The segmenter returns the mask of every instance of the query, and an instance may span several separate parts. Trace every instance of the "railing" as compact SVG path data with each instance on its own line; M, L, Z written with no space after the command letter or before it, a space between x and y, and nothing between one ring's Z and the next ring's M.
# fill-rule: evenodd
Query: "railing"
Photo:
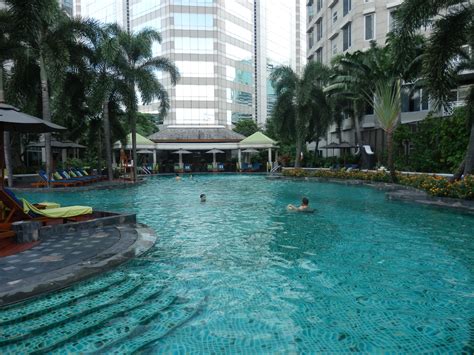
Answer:
M281 167L281 165L275 164L275 165L270 171L271 174L276 173Z

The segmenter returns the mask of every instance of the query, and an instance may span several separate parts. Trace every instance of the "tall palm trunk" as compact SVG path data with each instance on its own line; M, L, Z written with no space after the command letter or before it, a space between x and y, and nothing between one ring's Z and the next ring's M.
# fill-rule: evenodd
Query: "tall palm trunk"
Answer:
M11 155L12 157L11 151L11 147L10 132L6 131L5 130L3 140L4 138L4 152L5 166L7 170L8 184L9 188L13 186L13 175L12 164ZM0 66L0 102L4 102L5 100L4 88L3 75L3 61ZM3 178L3 173L2 176Z
M40 75L41 83L42 105L42 112L44 120L50 122L51 120L51 116L49 98L48 78L45 65L44 58L42 53L40 53L39 62L40 60ZM48 187L49 185L49 179L51 178L52 170L52 163L51 140L51 133L44 133L45 146L46 166L46 172L48 179Z
M129 114L132 138L132 157L133 161L132 172L133 177L132 175L133 182L137 182L137 160L136 139L136 119L135 112L132 110Z
M296 149L295 164L295 168L299 168L301 165L301 161L302 143L303 145L301 137L298 136L296 139Z
M468 104L469 106L468 111L471 117L469 117L471 124L470 136L465 159L464 175L473 174L474 172L474 88L471 88L471 95L470 93L471 98Z
M359 117L360 119L359 107L357 103L355 101L353 106L354 110L354 115L353 117L354 121L354 125L356 136L356 144L361 145L362 141L361 135L360 124Z
M109 102L107 98L103 104L103 122L104 138L104 142L106 150L106 163L108 175L108 180L111 181L113 180L112 157L111 141L110 137L111 133L110 131L109 108L108 106Z
M393 159L393 132L391 131L387 131L387 164L390 171L390 179L392 183L396 182L397 180L394 164Z

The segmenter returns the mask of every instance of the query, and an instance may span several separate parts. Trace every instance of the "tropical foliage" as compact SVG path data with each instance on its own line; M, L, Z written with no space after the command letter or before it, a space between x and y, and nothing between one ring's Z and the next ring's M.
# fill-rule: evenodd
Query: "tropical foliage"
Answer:
M322 135L322 131L327 129L330 113L330 107L323 90L323 86L327 81L329 77L329 69L321 64L314 62L310 62L304 68L300 77L291 67L286 66L282 66L275 68L271 75L271 80L276 93L276 100L272 118L275 131L283 141L289 140L295 143L296 152L295 155L295 167L299 167L301 162L301 153L305 142Z
M0 61L1 65L0 86L0 101L4 97L7 102L18 107L23 111L66 126L68 130L57 135L59 139L70 139L88 146L84 164L93 163L101 170L105 158L109 179L112 179L112 142L124 138L130 128L133 132L137 130L149 134L156 131L156 116L137 114L138 104L158 103L161 119L166 115L169 105L168 94L156 75L156 71L162 71L169 77L171 84L175 84L179 77L178 71L172 62L166 58L152 55L152 43L161 41L160 33L147 28L137 33L127 33L116 25L104 25L91 20L74 19L67 16L59 7L57 0L6 0L7 10L0 11ZM52 171L52 157L50 145L51 134L45 134L47 171ZM21 135L23 147L32 139L39 139L34 135ZM13 153L6 151L6 157L17 154L16 149L20 144L6 144L7 148L13 147ZM24 157L13 161L26 161Z
M257 123L254 120L250 119L246 119L238 121L235 125L234 129L234 131L243 135L247 137L251 135L259 130Z
M471 1L467 2L462 0L439 0L435 1L423 0L405 0L397 12L397 25L394 38L394 54L402 63L406 55L406 47L417 34L421 27L431 24L432 33L430 34L422 64L422 76L425 86L429 91L433 99L437 100L438 106L449 106L451 90L455 89L459 83L459 73L466 69L474 70L474 56L469 53L469 48L474 48L474 5ZM471 86L467 101L470 123L469 133L470 138L466 149L465 158L459 169L459 173L470 174L474 172L474 86Z
M469 140L469 124L466 108L457 108L451 117L437 117L430 115L422 121L416 124L406 125L399 125L394 133L394 153L395 165L398 170L409 171L440 173L454 173L464 159L466 147Z
M429 194L433 196L465 199L470 200L474 200L474 176L471 175L462 180L452 181L446 178L440 176L420 174L420 175L397 174L397 182L402 185L408 186L424 190ZM391 181L391 175L384 171L362 171L334 170L322 170L310 171L302 169L285 169L282 175L290 177L307 178L311 177L325 179L331 179L358 180L362 181L386 183Z

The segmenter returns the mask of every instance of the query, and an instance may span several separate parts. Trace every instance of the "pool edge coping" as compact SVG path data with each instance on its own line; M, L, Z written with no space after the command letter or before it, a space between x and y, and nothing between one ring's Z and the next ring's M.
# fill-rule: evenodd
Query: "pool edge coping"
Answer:
M380 190L385 192L385 196L389 200L414 203L430 207L474 215L474 201L442 197L429 196L425 191L409 186L405 186L393 183L377 182L353 179L341 179L318 177L293 177L278 175L266 177L270 180L274 179L279 180L299 181L322 182L332 183L353 186L366 186Z
M0 293L0 309L19 303L33 299L72 286L77 283L99 275L104 274L121 265L143 254L153 247L157 239L157 234L153 229L144 224L137 223L132 225L116 225L115 227L122 233L121 229L132 228L137 232L137 236L135 240L125 248L111 253L109 249L116 247L115 245L108 249L101 252L96 260L85 260L79 263L68 265L67 267L49 272L53 276L50 278L45 278L43 273L41 278L36 277L38 282L29 284L12 290Z

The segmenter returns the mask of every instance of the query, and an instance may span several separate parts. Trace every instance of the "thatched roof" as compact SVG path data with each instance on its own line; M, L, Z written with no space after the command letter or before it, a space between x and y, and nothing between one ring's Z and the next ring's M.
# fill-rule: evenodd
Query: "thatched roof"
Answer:
M153 141L158 143L161 142L187 142L191 143L196 142L196 143L203 142L239 142L246 137L226 128L207 128L203 127L195 128L186 128L164 127L160 131L149 136L148 138Z
M68 148L77 148L82 149L87 148L86 146L70 141L66 141L62 142L54 140L52 140L51 143L51 147L56 148L63 148L61 149ZM43 139L42 141L28 144L28 148L33 147L38 147L45 148L45 143Z
M271 144L273 145L277 143L277 142L268 137L261 132L258 131L241 141L240 143L243 147L245 145L266 144Z

